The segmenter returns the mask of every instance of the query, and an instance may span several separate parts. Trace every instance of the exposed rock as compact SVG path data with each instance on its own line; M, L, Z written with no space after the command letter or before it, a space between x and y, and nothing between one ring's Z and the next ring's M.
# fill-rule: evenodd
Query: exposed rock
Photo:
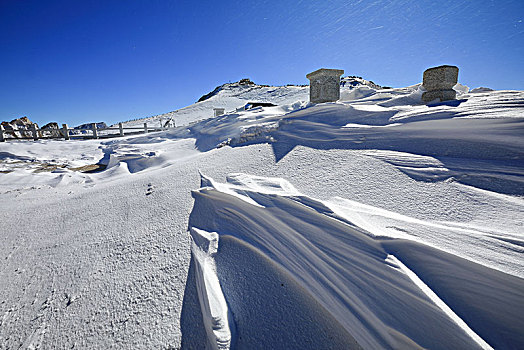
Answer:
M347 77L342 77L340 81L340 85L343 87L355 88L361 86L368 86L376 90L385 89L389 88L391 87L387 87L381 86L371 81L366 80L359 76L345 76Z
M248 78L244 78L237 82L223 84L217 87L211 92L200 97L198 101L196 102L201 102L206 100L214 96L219 92L225 88L229 88L237 86L244 86L242 87L251 86L257 86L257 84L256 84L249 79ZM266 85L262 85L260 86L264 86Z
M50 122L42 127L41 129L42 131L42 135L48 137L61 137L62 135L59 129L59 127L58 123L54 122Z
M211 92L200 97L197 102L201 102L206 100L217 94L219 92L220 92L225 84L217 87Z
M13 131L5 133L4 138L15 138L32 137L32 132L30 131L31 127L35 124L26 117L15 118L9 122L5 121L1 123L5 131Z
M42 130L57 129L59 129L58 123L54 122L51 122L46 124L42 127L41 128Z
M94 123L85 123L87 124L82 124L73 128L73 129L82 130L91 130L92 128L92 124ZM98 122L96 124L95 122L97 130L98 129L101 128L107 128L107 126L105 122Z
M30 121L26 116L20 118L16 118L10 121L11 122L3 121L1 124L5 127L13 128L13 126L22 127L29 127L34 124L34 123Z
M88 134L92 133L88 130L92 130L92 124L94 123L85 123L87 124L82 124L75 127L71 130L69 131L70 135L75 135ZM96 128L99 129L103 128L107 128L107 126L105 122L98 122L94 124L96 124Z
M268 102L249 102L244 106L244 110L247 110L252 108L261 107L271 107L276 106L275 104Z
M489 92L494 91L493 89L486 87L477 87L479 88L475 88L470 91L470 93L476 93L485 92Z
M243 78L245 79L241 79L238 83L240 85L257 85L249 79L247 78Z

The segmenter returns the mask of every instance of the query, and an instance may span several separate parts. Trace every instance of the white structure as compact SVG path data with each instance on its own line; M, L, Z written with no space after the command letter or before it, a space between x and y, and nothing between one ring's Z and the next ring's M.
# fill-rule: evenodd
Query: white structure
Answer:
M305 75L310 81L310 103L334 102L340 99L340 77L344 72L344 70L334 69L328 69L322 68Z
M458 83L458 73L459 69L455 66L443 65L437 67L433 67L426 70L423 75L423 86L426 90L422 96L422 100L426 103L430 102L436 99L440 99L442 101L453 100L456 96L456 91L452 89Z
M214 117L215 117L225 114L225 109L223 108L213 108L214 113Z

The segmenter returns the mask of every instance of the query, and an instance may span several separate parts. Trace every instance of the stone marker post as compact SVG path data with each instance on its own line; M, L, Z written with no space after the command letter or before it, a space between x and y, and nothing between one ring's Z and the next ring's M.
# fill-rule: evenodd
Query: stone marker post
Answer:
M423 75L423 86L426 90L422 96L422 100L426 103L430 102L436 99L440 99L442 101L453 100L456 96L456 92L452 87L458 83L458 66L442 65L443 66L433 67L426 70Z
M223 108L213 108L214 113L214 117L221 116L219 115L224 115L225 113L225 109Z
M4 142L5 141L4 134L4 126L2 125L0 125L0 142Z
M314 103L333 102L340 99L340 77L344 72L344 70L334 69L328 69L322 68L305 75L310 81L310 102Z
M148 128L147 123L144 123L144 132L147 133L148 133Z
M69 140L70 139L69 136L68 125L66 124L62 124L62 133L64 137L65 140Z
M119 133L122 138L124 136L123 125L121 122L117 125L119 125Z

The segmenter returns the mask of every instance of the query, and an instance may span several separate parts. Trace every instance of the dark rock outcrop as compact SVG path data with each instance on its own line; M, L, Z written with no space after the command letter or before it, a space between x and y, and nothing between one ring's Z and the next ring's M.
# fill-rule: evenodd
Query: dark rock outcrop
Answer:
M83 130L91 130L92 128L92 124L94 123L85 123L87 124L82 124L78 126L74 127L74 129ZM96 124L95 122L97 130L98 129L101 128L107 128L107 126L105 122L98 122Z
M54 122L51 122L45 125L41 128L43 137L44 136L55 137L60 137L62 136L60 130L59 132L59 127L58 123Z
M70 132L70 134L75 135L86 134L90 133L89 130L92 130L92 124L94 123L85 123L87 124L82 124L75 127ZM95 124L97 129L100 129L107 128L107 126L105 122L98 122L96 123Z
M258 85L256 84L249 79L248 78L244 78L237 82L223 84L217 87L212 91L210 93L206 94L199 98L200 99L196 102L201 102L206 100L217 94L223 89L227 87L242 86L244 87L249 86L254 86Z
M42 127L40 128L43 130L48 130L59 129L58 123L55 122L51 122L46 124Z
M390 88L388 87L383 87L371 81L366 80L359 76L345 76L347 77L342 77L340 81L340 85L343 87L355 88L361 86L368 86L376 90L387 88Z

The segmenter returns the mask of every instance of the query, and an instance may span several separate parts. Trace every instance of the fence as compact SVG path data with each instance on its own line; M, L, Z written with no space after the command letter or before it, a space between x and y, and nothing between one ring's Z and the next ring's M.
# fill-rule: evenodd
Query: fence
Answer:
M143 127L124 127L122 123L118 123L118 127L97 128L96 123L92 123L90 129L79 129L69 128L67 124L62 124L62 128L58 129L39 129L37 124L32 124L30 129L5 130L4 126L0 125L0 142L11 140L30 139L34 140L45 139L60 139L62 138L66 140L75 139L94 139L105 138L122 137L126 135L131 135L166 130L171 128L169 127L152 127L144 123ZM30 137L23 135L29 132L32 136ZM116 131L117 129L118 133L111 133L111 131ZM19 138L15 133L21 133ZM124 130L131 130L131 132L124 132ZM10 134L14 137L5 137Z

